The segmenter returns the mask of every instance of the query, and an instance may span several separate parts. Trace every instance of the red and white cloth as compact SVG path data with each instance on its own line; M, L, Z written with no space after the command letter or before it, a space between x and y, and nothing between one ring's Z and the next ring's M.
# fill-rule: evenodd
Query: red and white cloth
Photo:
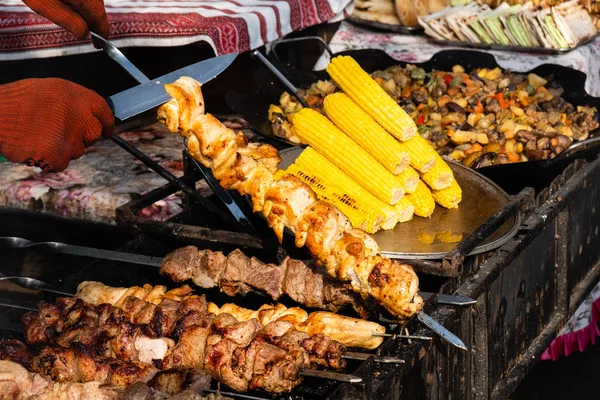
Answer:
M208 42L218 55L251 50L298 30L329 21L337 21L349 15L353 8L353 0L235 0L222 1L208 0L104 0L111 28L111 39L118 47L145 46L178 46L200 41ZM69 33L33 12L20 0L0 0L0 61L79 54L96 51L89 40L78 40Z

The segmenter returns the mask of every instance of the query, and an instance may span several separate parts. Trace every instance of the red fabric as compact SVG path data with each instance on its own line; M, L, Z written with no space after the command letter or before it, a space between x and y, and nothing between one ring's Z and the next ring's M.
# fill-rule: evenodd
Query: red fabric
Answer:
M208 41L218 54L248 51L295 31L328 21L336 17L343 18L352 7L352 0L274 0L267 2L256 0L225 0L221 1L195 0L104 0L110 28L110 38L118 47L139 46L170 46L187 44L200 40ZM41 16L32 12L19 0L1 0L0 5L0 60L33 58L90 52L94 50L87 39L78 39ZM27 0L27 2L55 3L59 0ZM60 0L64 2L93 2L89 0Z
M67 30L79 39L85 39L90 30L104 37L108 37L109 33L109 26L103 0L23 0L32 10Z
M582 352L591 344L595 344L597 336L600 336L600 299L596 299L592 305L590 323L585 328L559 336L555 339L541 357L542 360L550 360L555 361L564 356L568 356L576 352Z
M110 137L114 131L114 118L110 109L104 100L93 91L68 81L55 78L27 79L0 86L0 153L10 161L38 166L49 171L60 171L66 168L70 160L78 158L84 154L85 148L91 145L101 136Z

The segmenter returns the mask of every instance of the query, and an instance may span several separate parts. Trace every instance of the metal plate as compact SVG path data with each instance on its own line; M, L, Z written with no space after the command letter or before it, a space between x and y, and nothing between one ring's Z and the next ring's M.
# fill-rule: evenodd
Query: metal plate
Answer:
M423 34L425 30L421 27L408 27L401 25L395 25L372 21L350 16L350 17L345 20L360 26L372 28L388 31L399 33L416 35L417 34Z
M475 43L459 41L454 41L440 40L429 38L435 43L446 46L462 47L485 50L494 50L515 52L528 53L533 53L553 55L557 55L567 53L578 48L586 45L594 40L594 39L600 35L597 34L577 44L575 47L563 49L559 49L540 47L532 47L509 45L479 43Z
M392 230L386 231L382 230L373 235L380 247L383 254L390 258L407 259L440 259L455 247L457 243L441 243L427 244L419 240L419 235L426 233L433 234L445 231L450 231L461 234L464 239L509 202L509 196L503 190L490 180L473 170L460 164L448 161L463 192L463 199L459 208L450 210L437 206L432 216L428 218L415 217L409 222L399 224ZM489 251L501 246L511 239L518 231L520 224L520 215L511 218L479 246L475 248L471 254L477 254ZM282 161L278 167L283 170L293 163L303 150L302 148L291 148L280 151Z

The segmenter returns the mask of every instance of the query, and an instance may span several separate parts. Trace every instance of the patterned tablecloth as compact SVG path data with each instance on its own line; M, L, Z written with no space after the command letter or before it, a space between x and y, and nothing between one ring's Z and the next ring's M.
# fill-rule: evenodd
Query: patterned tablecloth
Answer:
M243 52L260 46L295 31L325 22L338 20L352 12L353 4L352 0L251 0L247 1L183 0L105 0L111 31L111 38L118 47L139 46L178 46L200 41L207 41L218 55L235 52ZM0 5L0 61L86 53L96 51L89 40L78 40L69 33L28 9L21 0L1 0Z
M382 49L397 60L408 62L423 62L428 60L437 52L455 47L442 46L431 41L427 37L376 32L343 22L329 44L334 53L354 49ZM593 96L600 96L600 38L596 38L593 42L567 53L559 55L544 55L490 51L495 57L501 67L520 72L525 72L543 64L556 64L573 68L587 74L586 91ZM555 360L561 357L585 350L588 345L596 342L596 338L600 335L600 282L588 296L542 356L542 360ZM315 66L316 70L324 69L329 63L329 53L324 53Z
M453 49L464 49L466 48L445 46L437 44L424 35L406 35L377 32L355 26L347 22L343 22L329 44L334 53L354 49L381 49L397 60L408 62L423 62L428 60L436 53L442 50ZM556 55L546 55L497 51L486 51L494 56L501 67L519 72L525 72L543 64L555 64L573 68L585 73L587 77L585 88L589 95L600 97L600 38L596 38L593 42L564 54ZM326 52L317 63L315 69L319 70L325 68L329 62L329 56Z
M86 154L78 160L72 161L65 171L58 173L45 173L38 169L6 162L0 164L0 206L8 206L48 212L71 217L113 223L115 219L116 208L143 194L167 183L165 180L109 140L100 140L93 146L87 149ZM183 145L181 136L170 134L162 124L157 123L121 133L120 136L137 147L175 175L181 176L183 171L182 156ZM181 211L182 198L178 193L142 210L140 214L146 218L156 220L165 220ZM219 118L228 126L234 129L242 129L247 135L252 136L252 132L246 128L245 122L234 116L220 116ZM198 186L199 191L206 195L211 194L208 186L202 181Z

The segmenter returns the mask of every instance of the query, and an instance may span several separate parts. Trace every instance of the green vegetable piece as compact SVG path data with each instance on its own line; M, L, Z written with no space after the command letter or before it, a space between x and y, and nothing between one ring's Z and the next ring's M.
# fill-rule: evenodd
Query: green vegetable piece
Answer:
M450 87L455 87L461 84L462 82L462 80L460 76L455 76L450 83Z
M426 76L424 69L420 68L416 68L412 70L410 75L412 79L417 80L424 80Z

